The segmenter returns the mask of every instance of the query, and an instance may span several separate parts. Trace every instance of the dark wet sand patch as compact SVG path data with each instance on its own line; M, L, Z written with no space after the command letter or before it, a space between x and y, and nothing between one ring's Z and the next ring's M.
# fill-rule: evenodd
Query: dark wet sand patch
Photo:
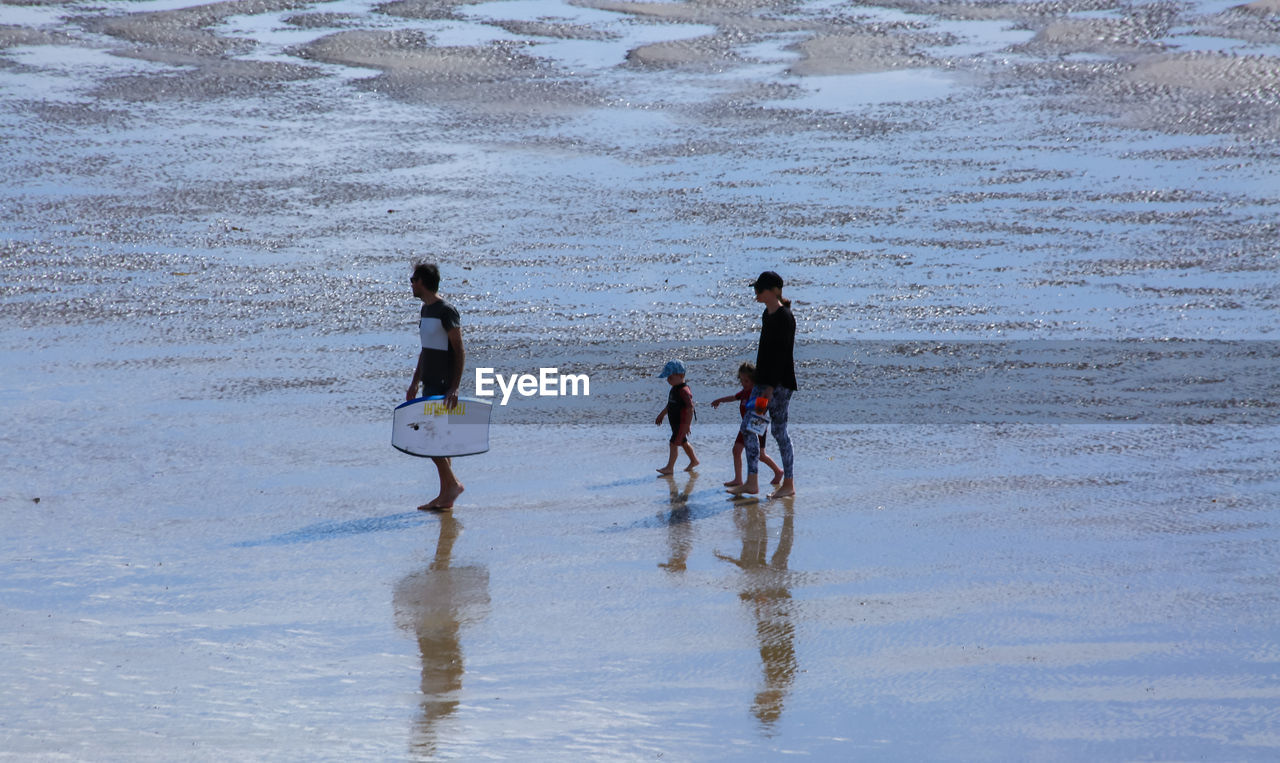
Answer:
M547 21L499 20L491 24L517 35L569 40L606 41L617 39L619 35L615 32L597 29L588 25Z
M1204 35L1239 39L1248 43L1272 45L1280 44L1280 3L1275 0L1260 0L1258 2L1237 6L1193 22L1197 33Z
M76 38L61 32L52 32L26 27L11 25L0 25L0 50L21 46L34 46L68 44L75 44Z
M401 18L420 20L455 20L461 18L456 9L459 5L482 2L485 0L394 0L375 6L374 11L378 13Z
M284 23L303 29L329 29L356 26L364 26L367 22L359 14L345 13L309 12L288 16L283 19Z

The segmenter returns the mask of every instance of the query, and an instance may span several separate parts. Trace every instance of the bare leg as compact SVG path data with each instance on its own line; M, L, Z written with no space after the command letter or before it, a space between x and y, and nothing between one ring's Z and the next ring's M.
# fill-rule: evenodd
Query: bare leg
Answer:
M667 476L673 474L678 452L678 446L673 443L669 443L669 459L665 466L657 469L658 475Z
M745 482L740 485L728 488L728 492L735 495L754 494L759 493L758 480L758 468L760 453L760 445L757 435L749 431L746 426L747 420L744 415L744 423L740 430L746 458L747 474ZM751 397L759 397L760 393L759 388L753 388Z
M740 435L733 448L734 475L733 480L724 483L724 487L734 487L742 484L742 454L744 446Z
M735 495L752 494L758 494L759 490L757 473L749 472L746 481L740 485L728 488L727 492Z
M682 446L689 459L689 464L685 471L693 471L700 463L695 454L693 447L687 441Z
M760 453L759 441L756 435L743 428L740 432L746 458L747 473L745 482L739 485L730 487L726 490L731 494L739 496L746 494L754 495L759 492L757 471ZM753 388L753 397L759 395Z
M452 508L457 498L461 495L465 488L456 478L451 467L451 459L447 457L431 457L438 471L440 486L439 495L428 503L418 507L421 510L440 510Z
M784 475L784 471L767 455L766 455L762 447L759 461L772 469L774 474L771 484L776 486L782 482Z

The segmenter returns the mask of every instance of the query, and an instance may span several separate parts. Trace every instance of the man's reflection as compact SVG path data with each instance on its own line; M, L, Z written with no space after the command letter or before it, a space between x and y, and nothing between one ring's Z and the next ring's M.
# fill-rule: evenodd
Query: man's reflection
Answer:
M798 670L795 652L795 630L792 620L791 594L787 586L788 580L787 564L794 537L794 498L783 499L784 515L780 534L772 558L768 557L768 532L766 516L760 503L755 501L735 507L735 522L742 536L742 552L737 559L717 552L716 557L739 566L745 572L740 599L751 607L756 621L757 638L763 667L764 688L756 694L752 711L767 732L771 732L782 715L784 701Z
M690 473L682 490L678 485L676 476L666 474L661 478L668 483L670 494L670 513L658 516L668 526L668 535L669 557L667 562L658 564L669 572L683 572L686 568L693 541L693 529L688 501L698 477L697 473Z
M460 638L461 625L482 619L489 601L487 568L480 566L451 567L452 548L462 526L450 512L440 513L439 537L433 561L427 568L403 578L394 588L393 601L397 625L416 634L422 663L421 682L421 717L416 725L413 744L415 751L435 754L437 725L458 707L464 669Z

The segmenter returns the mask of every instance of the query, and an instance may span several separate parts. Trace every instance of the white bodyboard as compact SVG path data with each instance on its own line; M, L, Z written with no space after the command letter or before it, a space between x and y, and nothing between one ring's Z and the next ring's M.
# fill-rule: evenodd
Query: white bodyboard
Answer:
M447 457L472 455L486 452L489 448L488 437L492 403L480 399L460 397L455 408L446 410L443 395L413 399L397 406L393 415L392 446L403 452L420 457Z

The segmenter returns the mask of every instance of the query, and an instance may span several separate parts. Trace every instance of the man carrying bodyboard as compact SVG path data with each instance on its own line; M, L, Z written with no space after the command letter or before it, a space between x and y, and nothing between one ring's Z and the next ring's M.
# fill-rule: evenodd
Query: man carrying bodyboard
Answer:
M406 402L418 398L418 388L422 386L422 396L443 395L446 409L454 409L458 403L458 390L466 362L458 311L438 295L440 273L436 264L419 263L415 266L411 280L412 293L423 302L420 315L419 328L421 348L414 374L406 396ZM450 509L465 489L453 473L451 458L446 456L430 456L438 471L440 487L439 495L426 504L419 506L420 511Z

